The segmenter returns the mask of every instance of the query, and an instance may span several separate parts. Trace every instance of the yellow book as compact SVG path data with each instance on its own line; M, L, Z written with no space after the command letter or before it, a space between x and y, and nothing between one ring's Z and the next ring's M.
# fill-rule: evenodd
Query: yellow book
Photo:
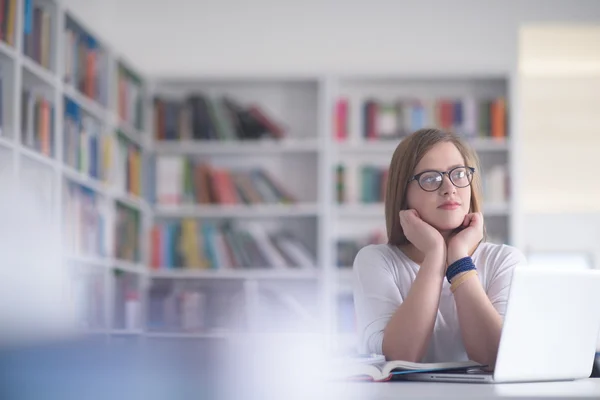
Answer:
M112 183L112 173L111 165L112 167L113 147L113 141L112 137L108 135L104 135L102 139L102 156L101 177L104 183Z
M14 37L15 39L15 29L17 2L16 0L10 0L9 8L8 12L7 31L6 41L9 45L14 46L15 42Z

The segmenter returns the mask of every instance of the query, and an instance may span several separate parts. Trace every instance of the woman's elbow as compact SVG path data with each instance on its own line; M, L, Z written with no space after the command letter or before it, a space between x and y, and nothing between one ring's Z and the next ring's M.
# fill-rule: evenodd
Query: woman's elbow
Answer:
M416 347L418 346L412 346L398 342L393 342L386 338L385 334L384 336L382 346L383 354L388 361L395 360L400 360L410 362L421 362L423 355L421 350Z

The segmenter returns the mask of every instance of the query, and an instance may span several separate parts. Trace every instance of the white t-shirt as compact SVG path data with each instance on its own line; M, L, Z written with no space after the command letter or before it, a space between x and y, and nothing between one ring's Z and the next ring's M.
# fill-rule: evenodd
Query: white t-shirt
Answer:
M362 353L372 353L383 354L382 347L384 329L394 313L406 297L420 267L397 247L385 244L366 246L359 251L354 262L354 297L359 345L358 351ZM479 279L492 304L501 316L504 316L512 272L515 266L526 262L524 255L516 248L506 245L499 245L488 243L481 243L471 257L477 268ZM448 281L444 278L439 307L431 340L422 362L464 361L468 359L461 336L455 302Z

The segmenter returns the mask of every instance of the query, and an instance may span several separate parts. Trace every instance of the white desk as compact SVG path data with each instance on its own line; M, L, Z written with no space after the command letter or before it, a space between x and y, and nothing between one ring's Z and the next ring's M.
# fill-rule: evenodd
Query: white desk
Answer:
M318 396L319 399L341 400L354 399L375 400L425 398L454 399L491 399L500 398L521 399L600 399L600 378L563 382L500 384L477 384L455 383L396 382L374 383L364 382L335 385L326 390L323 394Z

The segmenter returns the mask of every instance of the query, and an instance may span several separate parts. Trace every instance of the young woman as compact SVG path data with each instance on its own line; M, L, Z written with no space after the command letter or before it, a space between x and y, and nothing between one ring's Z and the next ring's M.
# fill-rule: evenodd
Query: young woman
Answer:
M361 352L383 354L389 361L395 359L418 362L438 362L471 360L491 366L495 363L512 272L515 266L526 261L524 257L516 248L484 242L484 228L478 159L475 152L454 134L435 129L422 129L402 140L392 156L386 193L385 208L388 244L365 246L356 256L354 264L354 296Z

